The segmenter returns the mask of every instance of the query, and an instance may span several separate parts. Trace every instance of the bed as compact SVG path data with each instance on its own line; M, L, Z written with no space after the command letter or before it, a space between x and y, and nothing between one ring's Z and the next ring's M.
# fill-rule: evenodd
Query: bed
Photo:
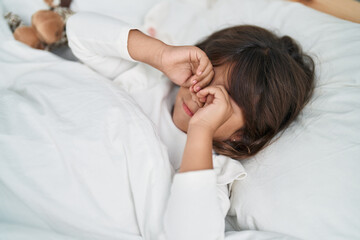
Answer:
M44 51L31 49L14 40L5 22L1 18L0 26L0 239L156 239L162 206L166 201L173 173L164 148L152 124L126 93L111 82L78 62L64 49L56 55ZM316 61L316 85L314 96L295 123L267 148L256 156L242 162L247 172L247 179L233 183L230 209L227 219L227 239L360 239L360 104L360 25L343 20L315 11L297 3L278 0L216 0L122 1L110 0L102 1L74 0L72 8L76 11L93 11L120 18L146 31L153 31L157 37L171 44L193 44L215 30L228 26L242 24L255 24L295 38ZM28 21L35 10L45 8L43 1L5 0L0 3L0 12L13 11Z

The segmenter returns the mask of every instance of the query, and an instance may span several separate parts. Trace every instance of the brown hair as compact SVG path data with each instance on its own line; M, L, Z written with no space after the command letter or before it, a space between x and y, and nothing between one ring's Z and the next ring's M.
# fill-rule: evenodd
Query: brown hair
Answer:
M214 150L218 153L239 160L254 155L270 143L272 138L287 127L299 114L312 95L314 84L314 61L307 55L303 54L298 44L288 36L279 37L267 30L256 26L244 25L224 29L214 33L197 45L207 54L214 67L225 64L229 66L228 76L229 86L228 92L242 110L245 120L244 126L237 132L241 139L234 142L229 140L213 142Z

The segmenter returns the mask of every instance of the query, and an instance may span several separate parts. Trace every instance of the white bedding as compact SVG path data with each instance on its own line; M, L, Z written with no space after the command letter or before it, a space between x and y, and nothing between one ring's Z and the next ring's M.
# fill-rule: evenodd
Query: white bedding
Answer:
M0 70L1 74L0 89L0 221L9 225L1 225L0 239L7 239L5 230L17 225L22 228L34 228L33 232L47 231L83 239L139 239L140 234L149 239L158 233L169 189L172 172L166 150L146 116L127 94L107 80L80 63L65 61L48 52L31 49L12 39L9 31L3 20L0 20ZM26 240L28 230L22 235ZM21 235L21 231L16 231L15 235Z
M126 94L106 79L95 81L101 76L78 63L65 61L49 53L31 49L14 41L4 21L0 21L0 239L142 239L139 234L149 237L157 232L164 203L169 190L172 171L163 146L147 118ZM317 89L311 107L305 108L305 114L289 132L266 152L245 164L250 173L249 180L234 186L232 211L240 226L232 226L252 230L227 233L227 239L291 239L282 234L253 231L262 230L284 233L300 238L313 239L330 239L332 234L349 239L360 237L359 208L360 192L358 187L359 179L356 175L359 169L360 140L359 73L359 26L304 8L297 4L278 1L242 0L218 7L216 11L207 11L216 1L198 1L196 7L186 8L192 1L171 1L170 8L160 9L164 14L154 15L159 9L155 9L147 16L145 28L163 26L157 29L159 37L174 43L193 43L216 29L233 24L244 23L258 24L296 37L316 58L318 69ZM128 5L123 1L100 2L102 11L113 16L117 14L114 5L123 10L127 5L130 9L121 18L137 25L150 5L149 1L139 9L134 6L140 1ZM78 9L97 11L96 1L86 4L87 0L73 0ZM39 0L33 1L39 4L31 9L22 8L23 16L30 17L29 12L42 7ZM342 44L349 43L334 51L327 48L338 41ZM13 7L22 0L3 0L4 3ZM319 202L310 200L317 186ZM324 154L337 147L341 147L338 153ZM304 205L294 204L292 196L302 201ZM343 193L331 192L331 186L338 191L345 189ZM266 185L269 191L255 191ZM296 16L298 12L298 19L303 19L303 23L295 23ZM339 26L345 27L336 36ZM306 225L309 218L313 220L312 224ZM322 31L329 39L319 35ZM342 61L337 62L337 56L341 56ZM339 158L345 164L337 164ZM329 137L328 132L336 134Z

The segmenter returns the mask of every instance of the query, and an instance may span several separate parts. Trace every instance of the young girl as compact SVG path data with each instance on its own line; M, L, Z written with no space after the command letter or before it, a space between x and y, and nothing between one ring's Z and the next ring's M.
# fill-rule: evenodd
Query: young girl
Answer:
M170 160L174 168L178 173L174 176L171 193L165 215L164 229L167 239L224 239L224 219L229 208L229 196L232 181L238 178L242 168L239 162L231 159L240 160L254 155L269 144L270 140L289 125L297 116L311 96L314 77L314 64L310 58L301 53L300 49L290 37L278 37L266 30L255 26L241 26L225 29L213 34L197 46L171 46L146 35L116 19L92 13L79 13L68 19L67 32L71 49L78 58L96 71L112 80L126 90L136 101L157 127L161 139L167 146ZM222 185L220 179L226 179ZM218 165L215 170L213 164Z

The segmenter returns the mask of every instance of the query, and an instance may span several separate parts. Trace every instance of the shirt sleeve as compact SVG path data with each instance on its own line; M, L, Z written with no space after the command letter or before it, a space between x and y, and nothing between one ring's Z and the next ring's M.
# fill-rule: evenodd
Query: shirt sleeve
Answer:
M197 171L176 174L174 177L170 195L165 213L164 222L164 230L166 239L176 240L185 239L190 240L194 239L220 240L224 239L225 224L223 208L219 202L216 173L212 170L203 170Z
M67 22L66 31L68 38L69 46L76 57L85 64L107 78L114 79L122 73L135 65L135 61L131 57L128 52L127 45L129 32L132 28L124 22L118 19L94 13L84 12L80 12L70 17Z

